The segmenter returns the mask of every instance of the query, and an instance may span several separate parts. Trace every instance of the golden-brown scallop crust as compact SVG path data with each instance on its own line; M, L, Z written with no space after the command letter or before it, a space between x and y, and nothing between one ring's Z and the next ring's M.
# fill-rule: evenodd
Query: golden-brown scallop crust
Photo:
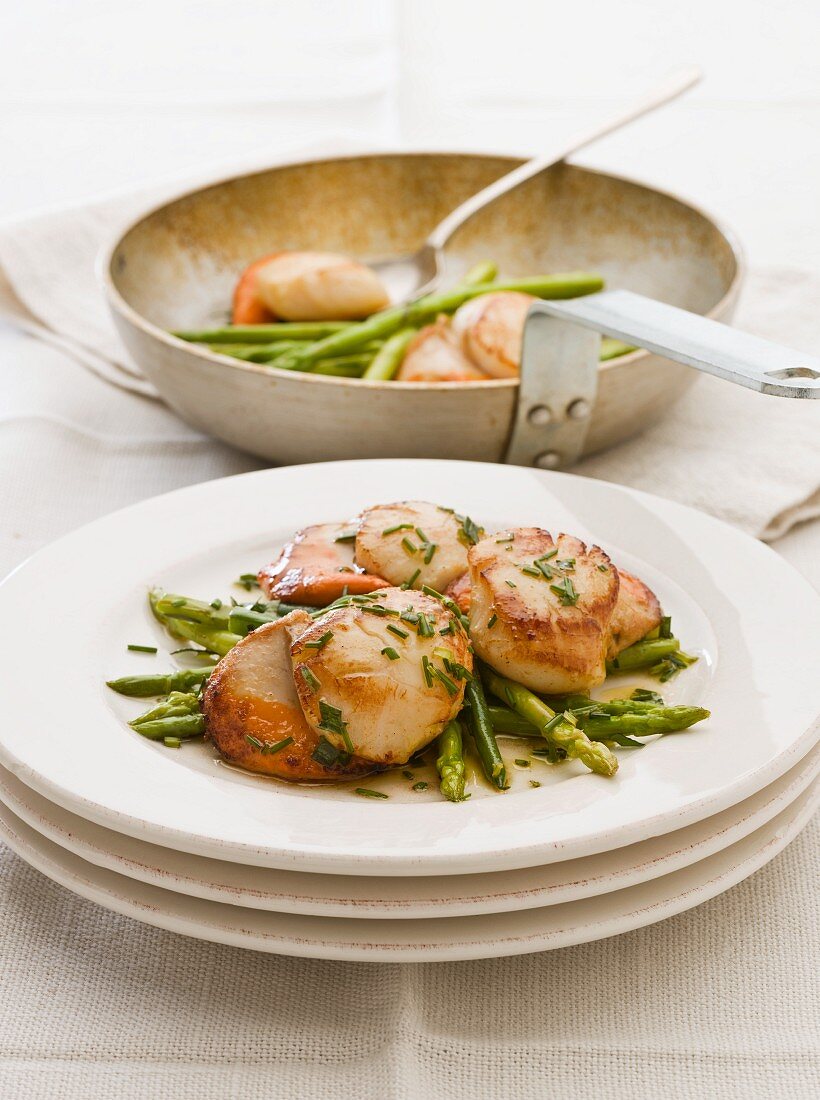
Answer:
M416 591L391 588L375 593L371 604L391 610L393 615L381 615L360 604L331 610L296 639L292 648L295 687L305 716L317 730L322 722L321 702L337 708L358 754L388 766L406 762L413 753L436 737L462 706L465 680L452 673L449 677L455 690L451 695L440 678L432 675L429 684L424 679L423 658L446 676L445 656L471 673L472 655L468 637L440 601ZM424 613L433 633L429 636L420 635L417 625L399 618L399 611L412 614ZM343 747L343 739L331 730L325 734L336 747ZM407 636L393 635L390 625ZM393 650L394 660L384 650Z
M619 568L620 587L610 626L611 635L607 655L608 659L614 657L624 649L645 637L647 633L659 626L662 618L662 608L656 595L641 579Z
M560 534L556 541L548 531L537 528L517 528L510 532L513 537L507 544L493 538L484 539L469 552L471 588L471 637L477 654L499 671L537 691L554 693L585 690L603 682L610 624L619 589L618 573L601 547L589 546L569 535ZM575 605L565 605L552 586L561 583L566 576L571 579L579 596ZM545 563L554 572L551 578L530 575L522 570L535 568L534 561L555 552ZM572 568L562 568L560 562L574 561Z
M324 765L311 758L320 738L304 717L293 687L290 647L293 627L303 628L311 622L308 616L298 611L277 622L265 625L243 639L219 663L209 678L203 697L206 732L221 755L228 761L251 771L281 779L305 782L324 782L365 775L381 769L372 762L353 757L346 764ZM287 737L293 737L292 743L276 753L265 752L248 740L249 736L260 743L273 745Z

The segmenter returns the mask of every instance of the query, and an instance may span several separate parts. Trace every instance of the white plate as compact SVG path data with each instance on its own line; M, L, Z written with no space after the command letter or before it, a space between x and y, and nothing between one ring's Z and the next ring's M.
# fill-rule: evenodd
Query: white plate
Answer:
M0 767L0 798L20 819L53 842L93 864L138 880L194 897L274 912L374 919L416 919L507 912L575 901L628 887L676 871L724 849L769 822L807 788L820 771L820 749L815 749L790 771L762 791L719 814L679 830L604 854L527 869L483 874L402 878L394 877L325 875L247 866L174 851L131 838L86 821L43 798Z
M530 953L593 941L660 921L709 900L752 874L780 852L810 819L819 799L814 787L801 795L769 823L725 850L676 872L633 887L581 901L504 914L419 920L365 920L271 913L194 898L142 883L88 863L58 846L18 819L8 808L0 805L0 838L31 865L65 887L116 912L168 930L219 943L278 954L349 961L410 962L452 961Z
M47 665L10 630L1 637L0 762L46 797L99 824L166 846L245 863L345 874L433 874L502 870L585 856L677 829L734 805L776 779L805 755L819 736L816 656L820 646L820 596L770 549L707 516L672 503L592 480L487 464L400 460L339 463L270 470L196 486L149 501L98 521L38 553L0 587L2 621L39 626L48 654ZM349 516L372 502L411 497L436 500L469 513L490 527L535 523L594 539L656 588L682 639L703 658L673 682L675 693L711 707L714 718L691 731L621 755L621 769L613 781L591 775L575 764L542 771L544 787L478 797L458 806L408 793L413 802L362 799L343 788L307 788L258 779L218 765L204 745L171 752L139 738L122 721L136 709L104 687L103 679L132 670L168 667L167 645L145 607L145 587L154 582L195 595L227 594L236 573L257 568L294 529L311 522ZM167 652L157 659L125 653L125 644L156 638Z

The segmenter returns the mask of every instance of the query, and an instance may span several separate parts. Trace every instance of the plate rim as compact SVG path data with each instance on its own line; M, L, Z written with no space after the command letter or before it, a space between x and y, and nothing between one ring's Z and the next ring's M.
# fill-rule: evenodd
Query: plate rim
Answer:
M17 817L48 840L86 862L134 880L196 898L269 912L337 918L374 919L423 919L512 912L598 897L674 872L717 853L765 825L796 800L820 775L820 749L813 749L778 780L727 810L686 827L615 850L628 856L632 849L642 848L647 854L633 859L631 867L585 879L583 864L614 853L605 853L545 866L565 870L570 880L564 884L519 887L506 893L487 889L487 883L515 874L537 874L541 867L463 876L429 876L432 882L443 884L442 894L452 889L454 878L478 880L476 894L459 893L459 902L449 898L396 900L326 898L296 893L294 885L288 893L267 893L238 885L206 883L206 863L223 865L226 861L195 855L187 857L203 861L203 875L183 877L183 870L169 871L161 866L162 853L174 851L126 835L126 841L151 849L140 858L140 850L130 855L112 853L105 845L108 838L125 835L84 820L39 795L0 766L0 801ZM406 881L415 885L425 879L398 880L395 876L329 876L252 867L243 869L271 875L274 880L283 874L316 880L332 878L340 895L344 881L372 883ZM8 778L48 805L44 810L25 802L17 790L9 790ZM88 825L103 832L96 847L88 838L78 838L77 829ZM711 824L713 832L690 843L680 834ZM658 842L675 847L661 855L648 855L649 846ZM73 819L61 824L51 816L52 812L68 814ZM717 822L727 814L735 814L734 820ZM767 796L762 805L748 806ZM780 784L781 788L773 796L771 788Z
M724 850L671 874L596 898L538 909L466 918L466 922L499 922L515 916L536 920L538 912L557 913L560 909L614 901L626 893L639 900L632 909L613 916L564 922L556 929L519 935L507 934L491 940L485 932L471 940L445 943L400 943L398 934L391 942L375 944L367 938L375 923L348 918L298 917L292 914L266 913L193 898L131 880L114 872L102 870L59 847L17 819L5 806L0 805L0 838L24 861L71 892L128 918L202 941L287 956L351 962L401 962L464 961L527 954L597 941L650 925L692 909L740 883L778 855L808 825L820 802L820 789L808 789L769 823ZM362 939L324 942L310 936L303 924L288 935L274 935L252 928L254 916L285 924L294 921L328 924L339 921L347 926L361 925ZM212 910L235 910L236 926L231 928L214 920L209 925L192 917L166 914L162 895ZM437 921L451 921L465 927L465 918L443 918L404 922L432 930ZM128 886L149 892L148 900L137 904L129 894ZM63 869L66 862L79 864L84 878ZM668 896L652 899L652 889L666 886ZM100 887L94 877L114 880L114 888ZM733 852L740 860L718 869ZM698 870L708 872L705 881L696 875ZM398 922L388 922L398 931Z
M603 844L588 837L557 842L544 841L512 850L491 850L492 868L487 864L488 849L458 853L425 853L424 857L397 853L327 851L291 843L283 848L205 837L127 814L80 795L24 764L0 741L0 762L21 780L48 799L103 826L141 839L149 838L158 844L231 861L288 868L309 866L312 870L338 872L341 858L353 874L429 874L466 873L482 862L485 869L508 869L573 858L637 842L647 836L668 832L719 812L757 792L791 768L820 738L820 715L778 756L750 772L743 772L717 792L691 799L686 807L677 809L673 820L668 811L609 828ZM76 530L36 552L7 576L0 586L0 601L5 587L26 568L32 568L43 556L61 551L75 539L93 534L124 517L172 503L180 498L210 492L213 486L294 476L294 472L310 477L319 471L359 468L439 467L458 468L476 474L489 469L521 472L521 468L461 461L430 459L349 460L263 469L184 487L118 510ZM766 555L801 588L810 604L820 609L820 596L797 570L768 547L714 516L642 491L573 474L527 470L526 474L547 485L562 482L597 486L606 493L620 494L683 520L688 516L755 548L756 553Z

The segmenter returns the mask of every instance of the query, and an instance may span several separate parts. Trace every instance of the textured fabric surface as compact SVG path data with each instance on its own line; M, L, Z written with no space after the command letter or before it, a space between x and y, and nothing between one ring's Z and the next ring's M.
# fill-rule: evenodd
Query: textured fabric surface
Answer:
M578 472L659 493L724 518L760 538L775 539L799 521L820 515L820 403L768 398L710 378L701 378L669 415L634 441L583 462ZM70 354L92 372L123 388L147 396L157 395L118 342L95 272L99 253L132 218L165 198L195 183L178 179L135 194L122 194L82 207L56 211L0 225L0 314L37 338ZM753 272L742 299L737 325L759 335L812 354L820 343L820 276L796 270ZM322 143L321 153L349 151L362 146L349 136ZM213 179L251 168L251 163L214 168L196 180ZM291 150L281 161L300 159L321 151L315 146Z
M64 891L3 849L0 856L0 1095L18 1100L125 1096L163 1100L293 1097L351 1100L461 1100L465 1097L576 1100L720 1098L807 1100L820 1090L816 1037L820 826L815 822L772 863L718 899L657 925L593 944L531 956L469 963L398 965L328 963L260 955L180 937L120 918Z

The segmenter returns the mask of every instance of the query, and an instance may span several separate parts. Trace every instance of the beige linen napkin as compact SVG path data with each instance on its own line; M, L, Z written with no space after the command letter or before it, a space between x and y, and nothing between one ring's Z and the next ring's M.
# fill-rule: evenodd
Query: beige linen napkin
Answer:
M709 378L702 378L665 419L631 442L582 462L576 472L650 491L708 511L759 537L774 540L798 522L820 515L820 403L767 398ZM100 251L136 214L195 183L177 180L137 193L115 195L86 206L54 211L0 226L0 315L69 354L109 382L142 395L157 396L119 343L97 280L96 265ZM759 271L750 275L737 320L737 326L808 352L820 345L820 275L790 270ZM331 151L324 142L321 153L354 151L355 139L340 138ZM211 179L253 167L246 164L208 173ZM284 162L319 152L302 148L280 158Z

